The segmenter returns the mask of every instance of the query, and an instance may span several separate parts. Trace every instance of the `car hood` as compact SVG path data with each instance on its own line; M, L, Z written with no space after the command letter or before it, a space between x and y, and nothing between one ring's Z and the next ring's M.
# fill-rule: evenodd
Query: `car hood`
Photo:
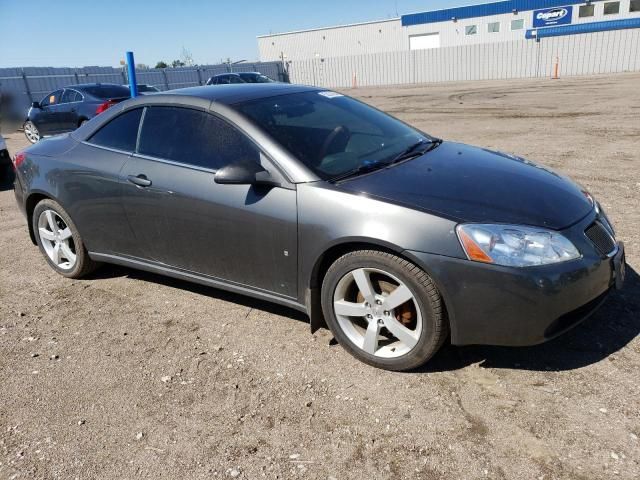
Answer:
M580 187L566 177L522 158L458 143L443 142L439 147L415 159L365 175L341 182L337 187L342 190L357 194L365 194L398 204L437 214L460 222L499 223L521 224L560 229L568 227L588 214L593 207L591 202Z

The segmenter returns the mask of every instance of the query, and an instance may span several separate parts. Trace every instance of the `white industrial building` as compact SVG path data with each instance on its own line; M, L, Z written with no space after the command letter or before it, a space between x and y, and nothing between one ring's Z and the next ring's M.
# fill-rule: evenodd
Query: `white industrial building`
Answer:
M388 52L398 52L521 40L527 39L533 42L544 37L561 36L627 29L640 28L640 0L511 0L505 1L416 13L386 20L258 36L259 57L261 61L283 60L288 61L341 57Z

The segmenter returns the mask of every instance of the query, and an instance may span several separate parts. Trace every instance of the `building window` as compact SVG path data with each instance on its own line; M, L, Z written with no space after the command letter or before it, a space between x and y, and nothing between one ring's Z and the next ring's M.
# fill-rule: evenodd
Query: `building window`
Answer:
M591 4L592 5L583 5L579 7L579 16L580 18L589 17L594 17L595 5Z
M465 35L473 35L477 34L477 25L469 25L465 27Z
M517 19L511 21L511 30L513 31L518 30L522 30L524 27L524 19Z
M630 3L629 12L640 12L640 0L631 0Z
M500 32L500 22L492 22L488 24L488 32L491 33L496 33Z
M616 2L612 2L604 3L604 15L618 14L620 9L620 3L621 2L617 1Z

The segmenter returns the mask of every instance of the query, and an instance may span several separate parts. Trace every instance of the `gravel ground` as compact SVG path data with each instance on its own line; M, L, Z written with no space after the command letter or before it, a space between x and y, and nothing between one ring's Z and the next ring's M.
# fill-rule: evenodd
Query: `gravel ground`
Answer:
M446 347L421 371L401 374L376 370L356 361L335 344L327 330L310 336L307 319L294 311L211 289L119 267L104 267L90 279L75 282L54 274L29 240L24 217L17 210L11 190L0 191L1 238L0 275L0 479L181 478L272 478L347 479L397 478L640 479L640 282L635 271L640 268L639 150L640 126L640 75L629 74L609 77L462 83L355 90L351 93L437 136L520 154L572 176L601 200L627 246L629 267L626 288L581 326L553 342L533 348ZM26 145L22 133L7 135L12 153Z

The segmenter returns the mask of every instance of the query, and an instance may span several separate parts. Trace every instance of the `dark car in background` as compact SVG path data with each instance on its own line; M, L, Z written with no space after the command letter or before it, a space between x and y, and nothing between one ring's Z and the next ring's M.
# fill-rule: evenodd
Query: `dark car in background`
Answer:
M215 75L207 80L206 85L234 84L249 83L275 83L276 81L258 72L240 72L236 73L230 73Z
M243 81L247 83L273 83L276 81L261 73L257 72L239 72L238 74Z
M4 159L4 158L9 156L7 148L6 143L3 137L0 134L0 158Z
M216 75L211 77L207 80L206 85L210 85L233 84L239 84L246 83L238 74L234 73L230 73L226 74L222 74Z
M152 85L138 83L137 85L137 89L138 93L143 94L155 93L159 93L160 91L158 88ZM128 89L131 87L128 84L124 86Z
M95 83L68 86L54 91L48 94L39 102L34 102L28 112L26 120L23 125L25 136L32 143L36 143L41 137L67 132L74 130L90 119L117 103L130 97L129 89L122 85L102 83Z
M140 97L119 104L74 132L45 140L16 155L15 197L28 222L29 233L50 266L61 275L78 279L93 270L98 262L116 263L245 294L308 312L314 329L324 321L344 348L366 363L391 370L409 370L427 361L449 337L452 344L532 345L554 338L581 321L598 307L613 288L621 288L625 270L624 249L600 204L587 192L569 179L520 157L434 138L353 98L317 88L275 83L256 85L233 85L223 88L196 87Z
M14 175L12 162L4 139L0 134L0 187L3 187L12 183L14 179Z

